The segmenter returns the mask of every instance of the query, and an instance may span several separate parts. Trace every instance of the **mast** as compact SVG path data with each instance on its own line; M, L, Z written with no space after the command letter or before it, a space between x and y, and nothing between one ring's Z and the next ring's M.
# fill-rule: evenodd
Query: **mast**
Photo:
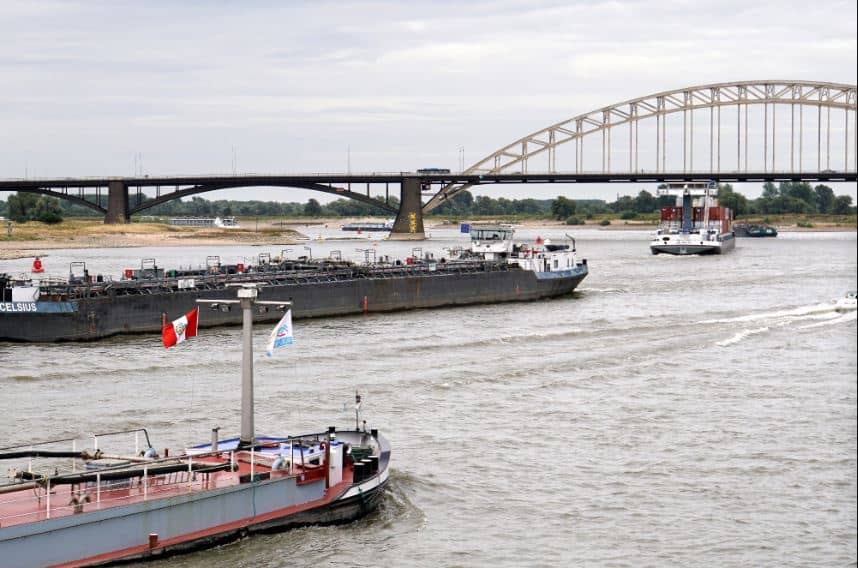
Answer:
M264 305L272 305L284 310L292 306L291 302L265 301L257 300L258 292L256 283L239 283L232 286L238 286L237 299L218 300L196 299L197 303L210 304L212 309L218 309L220 304L239 304L242 310L242 363L241 386L241 430L238 448L252 448L255 444L254 421L254 390L253 367L253 306L257 304Z
M255 441L254 432L254 405L253 372L253 356L252 333L253 326L252 313L252 307L258 292L255 287L238 289L237 293L243 314L242 386L241 411L241 430L239 447L246 447L253 446Z

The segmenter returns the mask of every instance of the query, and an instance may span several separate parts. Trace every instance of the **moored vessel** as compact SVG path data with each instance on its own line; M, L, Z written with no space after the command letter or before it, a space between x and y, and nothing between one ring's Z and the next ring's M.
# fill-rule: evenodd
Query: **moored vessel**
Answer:
M719 206L716 199L711 195L713 184L705 183L685 183L673 185L658 190L658 195L672 195L677 197L676 206L661 208L661 223L650 244L652 254L692 255L722 254L735 248L735 237L732 227L732 212L729 208Z
M754 238L769 237L776 237L778 234L777 228L771 225L759 224L734 224L734 232L737 237L750 237Z
M263 300L282 298L295 303L294 318L324 317L486 303L539 300L570 294L589 272L586 260L579 260L575 250L551 250L547 247L514 243L512 229L493 233L491 247L473 239L469 248L438 258L417 248L404 261L368 253L363 264L346 261L335 251L327 258L273 258L268 254L260 255L255 265L223 264L218 257L210 257L204 270L164 270L151 259L144 259L139 269L125 269L121 278L89 274L83 263L73 263L66 278L37 278L27 275L16 277L0 274L0 341L42 342L93 340L117 334L159 332L165 318L189 311L197 300L223 297L224 293L233 294L235 284L255 283ZM241 324L241 313L228 304L222 304L201 323L201 327ZM279 314L262 305L253 314L255 322L276 322Z
M347 231L365 232L382 231L390 232L393 228L393 221L388 221L386 222L358 222L348 223L342 226L340 230Z
M93 566L137 559L157 558L213 545L254 533L284 530L301 525L348 523L372 511L381 499L388 480L391 446L376 429L368 429L360 414L360 396L356 395L354 429L340 430L335 427L300 436L254 436L253 389L252 310L265 305L276 308L275 302L257 301L255 286L240 287L236 300L218 300L240 304L244 316L241 403L241 436L219 441L217 428L213 429L211 441L174 453L155 450L145 429L89 435L87 447L78 438L38 442L27 441L0 449L0 461L10 467L9 480L0 485L0 555L4 567ZM124 438L129 442L127 450L115 449Z

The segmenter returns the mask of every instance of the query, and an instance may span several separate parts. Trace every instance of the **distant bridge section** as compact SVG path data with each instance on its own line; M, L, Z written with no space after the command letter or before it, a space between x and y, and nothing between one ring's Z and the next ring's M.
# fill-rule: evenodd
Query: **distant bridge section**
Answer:
M172 200L212 191L225 189L259 187L282 187L317 191L360 201L392 214L399 210L388 203L389 192L383 201L370 195L370 183L384 184L387 193L391 182L399 183L401 176L382 175L357 176L313 174L309 175L264 175L125 177L0 180L0 191L11 191L37 193L67 200L86 207L105 215L105 223L121 223L129 221L132 215ZM137 195L132 207L130 197L133 191ZM358 184L365 187L365 192L359 191ZM88 199L94 192L96 201Z
M854 180L858 134L856 126L856 85L823 82L769 80L710 84L663 92L614 104L553 124L506 145L472 165L464 173L488 175L508 173L524 175L533 172L598 173L618 180L649 176L660 179L667 175L738 181L809 179L832 173ZM466 181L446 185L425 204L423 212L429 212L457 193L471 187Z

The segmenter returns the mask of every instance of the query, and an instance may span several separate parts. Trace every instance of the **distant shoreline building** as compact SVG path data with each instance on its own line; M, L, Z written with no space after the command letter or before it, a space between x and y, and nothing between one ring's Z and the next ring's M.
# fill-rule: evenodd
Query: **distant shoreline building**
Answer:
M179 226L205 227L220 228L239 228L238 223L234 217L197 218L193 217L180 217L176 218L170 218L168 222L170 225Z

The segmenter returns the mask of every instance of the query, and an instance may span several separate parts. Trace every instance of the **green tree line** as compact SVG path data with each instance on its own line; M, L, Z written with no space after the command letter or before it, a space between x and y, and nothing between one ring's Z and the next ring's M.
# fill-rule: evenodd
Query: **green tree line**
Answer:
M852 205L852 198L848 195L835 195L833 189L823 183L813 186L806 182L782 182L777 185L768 181L763 186L763 193L758 199L750 199L733 189L732 184L721 184L718 188L718 200L720 205L731 208L736 218L753 215L784 214L856 215L856 207ZM621 218L630 219L642 214L656 213L663 207L673 206L677 199L673 196L656 196L645 190L641 190L636 197L626 196L618 197L616 201L609 203L585 203L560 196L552 202L551 217L571 222L583 216L610 213L618 214Z
M619 196L612 203L601 200L575 200L560 196L554 199L515 199L474 196L468 191L458 193L432 212L430 216L457 217L486 216L524 216L560 219L572 223L593 215L616 214L625 219L657 212L662 207L675 205L675 196L655 196L643 189L635 196ZM186 216L197 217L231 216L302 217L346 217L384 215L384 211L370 204L343 198L324 204L313 198L304 203L266 201L210 200L196 196L186 200L174 200L145 210L145 214L162 217ZM822 214L849 215L857 212L849 195L835 195L833 189L823 184L813 186L806 182L782 182L778 184L767 182L759 199L749 199L728 184L719 185L718 198L721 205L732 208L736 217L763 214ZM91 216L95 213L91 209L63 200L20 192L0 202L0 214L16 221L36 220L46 222L59 222L63 217ZM151 199L144 196L130 195L130 207L136 207L140 199L145 201ZM391 198L388 204L398 208L399 199ZM85 198L96 202L95 194ZM375 196L380 203L383 196Z
M9 196L8 201L0 201L0 216L6 216L16 222L38 221L50 224L60 223L63 219L60 200L46 196L42 196L30 193L20 193Z

